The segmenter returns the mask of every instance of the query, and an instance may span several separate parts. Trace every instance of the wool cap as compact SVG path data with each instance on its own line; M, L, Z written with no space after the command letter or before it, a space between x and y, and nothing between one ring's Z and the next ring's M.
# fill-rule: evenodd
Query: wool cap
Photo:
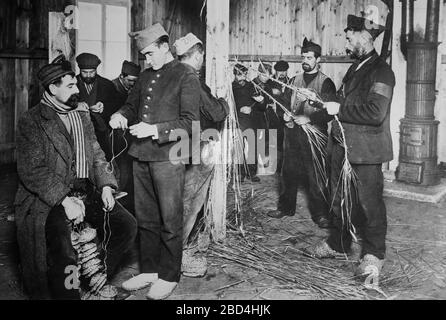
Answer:
M77 64L78 62L79 69L97 69L97 68L101 62L101 61L96 55L89 53L83 53L79 55L78 55L76 59Z
M168 34L160 23L157 23L143 30L138 31L129 33L129 36L135 39L137 44L138 50L143 54L147 53L147 48L156 41L163 36L168 36Z
M132 62L125 60L122 65L121 73L126 74L132 76L139 76L141 69L142 68L138 65Z
M203 44L201 40L192 33L188 33L187 35L175 41L174 45L173 45L175 49L178 56L182 56L183 55L196 44Z

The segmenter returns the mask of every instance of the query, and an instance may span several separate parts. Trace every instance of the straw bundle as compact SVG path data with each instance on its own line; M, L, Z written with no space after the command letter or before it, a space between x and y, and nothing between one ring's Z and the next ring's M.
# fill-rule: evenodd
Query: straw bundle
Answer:
M210 233L214 241L221 241L225 239L226 235L226 218L227 188L231 187L236 196L235 207L236 212L240 212L241 204L240 193L241 176L239 163L244 161L243 150L243 142L238 125L237 113L235 106L235 102L232 90L232 83L228 64L226 67L226 88L227 95L226 100L229 106L229 113L223 125L223 128L220 134L220 139L215 150L214 159L215 164L207 202L206 201L204 214L205 226L205 234ZM237 224L242 230L243 226L240 215L236 215ZM215 75L215 71L210 74Z

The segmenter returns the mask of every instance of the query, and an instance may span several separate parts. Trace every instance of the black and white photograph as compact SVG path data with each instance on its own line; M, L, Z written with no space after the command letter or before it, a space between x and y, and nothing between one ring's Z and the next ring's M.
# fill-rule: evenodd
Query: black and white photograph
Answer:
M277 316L283 309L273 303L285 300L290 311L305 301L446 300L446 0L1 0L0 5L0 300L95 300L144 301L149 310L154 300L169 300L164 316L249 318Z

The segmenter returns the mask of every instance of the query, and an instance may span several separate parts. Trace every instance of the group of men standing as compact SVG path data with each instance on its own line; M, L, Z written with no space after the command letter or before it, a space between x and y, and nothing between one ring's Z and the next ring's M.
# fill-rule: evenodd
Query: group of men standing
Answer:
M189 165L190 153L172 155L173 148L180 139L191 135L194 120L205 128L218 128L230 111L224 97L214 97L199 75L204 59L203 43L191 33L175 42L177 60L169 47L169 35L159 23L131 34L150 67L140 73L139 66L124 61L121 76L112 81L100 77L96 70L101 61L95 55L83 54L76 57L81 73L76 77L68 61L59 60L43 67L38 75L45 90L41 102L20 118L18 132L18 170L20 182L16 198L16 219L25 285L33 297L79 298L79 292L65 287L66 266L76 265L76 256L70 240L71 225L86 221L99 230L104 222L104 211L109 212L111 232L107 261L109 278L114 274L124 253L131 248L138 230L140 274L124 282L121 287L129 291L150 287L147 293L148 299L164 299L172 293L179 281L182 270L183 252L192 248L188 240L203 204L191 204L196 188L208 179L213 167L207 164ZM350 231L344 223L343 210L337 186L345 150L335 140L344 129L349 159L359 180L352 218L363 239L362 268L373 266L380 271L385 253L386 213L383 200L381 164L392 158L389 124L389 113L394 83L393 71L374 51L373 41L382 29L370 29L370 21L349 15L346 31L347 48L358 61L349 69L338 94L332 81L319 70L322 47L305 39L302 50L304 72L291 79L287 76L288 63L281 61L275 65L277 81L273 81L271 65L261 64L256 85L247 80L247 69L242 65L235 65L233 89L240 129L278 129L278 144L281 178L278 211L269 214L274 218L294 215L296 210L297 187L302 184L307 192L309 208L313 221L323 228L331 228L329 239L308 249L310 254L321 259L348 252L351 241ZM330 187L318 185L309 142L301 126L311 124L327 134L327 125L336 114L344 127L333 126L331 133L330 166ZM134 212L134 217L113 199L119 184L109 166L116 153L115 147L124 150L123 137L131 144L121 159L119 185L134 185L134 199L127 207ZM301 100L291 87L311 88L326 102L321 108L310 99ZM257 156L253 163L243 175L256 182ZM277 106L276 101L288 108L286 112ZM205 147L211 141L202 141L201 146Z
M259 76L250 83L247 79L247 68L240 64L235 65L233 89L241 130L254 129L277 129L278 165L280 176L280 186L277 210L267 213L270 217L278 219L296 214L296 194L299 186L303 186L312 220L321 228L329 229L330 236L327 240L308 248L307 253L318 258L328 258L350 252L353 231L357 232L362 241L361 261L358 268L359 275L372 271L379 276L384 260L387 223L385 206L383 200L383 183L382 164L391 160L393 156L389 122L391 101L395 84L394 74L384 59L379 56L374 48L374 41L385 28L361 17L348 15L348 24L345 30L347 42L346 51L356 62L350 67L338 91L332 80L320 70L322 47L304 38L301 51L303 72L292 78L287 77L288 63L282 60L275 64L275 76L271 76L272 66L263 62L259 66ZM327 148L322 152L313 149L303 126L310 125L329 138ZM353 170L350 177L343 178L358 179L347 192L351 195L352 207L343 197L341 189L344 161L346 153ZM323 157L322 153L326 153L326 184L321 178L315 163ZM255 182L259 154L256 150L256 161L249 163L247 173ZM302 99L295 88L309 88L315 97ZM333 121L335 114L340 122ZM343 138L348 149L344 150ZM330 133L328 123L332 123ZM318 100L326 101L322 105Z

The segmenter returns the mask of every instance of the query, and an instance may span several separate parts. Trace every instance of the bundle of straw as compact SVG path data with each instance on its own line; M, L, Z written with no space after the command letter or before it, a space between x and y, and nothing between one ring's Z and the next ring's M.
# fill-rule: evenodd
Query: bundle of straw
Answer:
M214 158L215 163L213 175L210 187L208 199L205 205L204 217L205 221L205 233L208 232L212 235L212 239L217 242L225 240L226 235L226 215L227 189L230 184L235 195L235 211L239 213L242 205L240 193L241 175L239 163L244 160L243 151L243 142L238 125L237 115L234 98L232 90L232 81L230 77L229 66L229 62L226 68L226 89L227 95L226 100L229 106L229 112L228 116L224 122L219 141L216 148ZM236 225L243 231L243 223L240 214L236 214ZM215 75L215 71L210 74Z
M308 139L312 154L314 168L315 168L316 177L319 188L324 196L325 197L327 186L328 188L328 179L326 161L327 156L326 152L328 137L316 127L310 124L306 124L301 126ZM284 111L284 113L293 120L296 119L296 116L259 85L252 81L256 92L260 93L266 96ZM314 100L318 103L323 102L315 93L305 88L298 88L285 85L292 88L301 99L306 100ZM328 202L328 198L324 200ZM275 80L281 83L279 80Z

